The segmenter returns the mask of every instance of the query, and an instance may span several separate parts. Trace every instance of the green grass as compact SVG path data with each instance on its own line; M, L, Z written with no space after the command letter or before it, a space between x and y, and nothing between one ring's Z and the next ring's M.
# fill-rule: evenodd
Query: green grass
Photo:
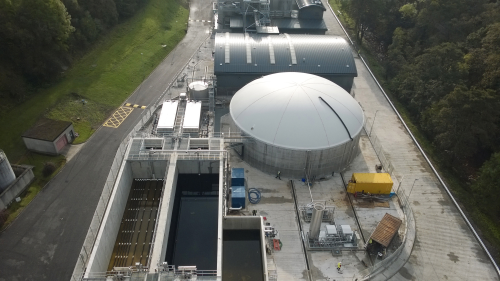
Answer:
M8 208L9 216L8 218L0 230L5 229L20 213L36 196L43 188L62 168L66 162L65 157L61 155L56 157L34 153L27 153L23 155L21 161L28 165L36 166L33 170L35 179L28 189L21 194L21 201L19 202L13 201ZM42 173L43 167L46 162L50 162L55 163L56 169L51 175L44 177Z
M0 148L4 150L11 163L34 165L35 180L21 196L23 200L11 204L8 209L10 215L3 228L10 224L33 199L45 185L65 164L64 156L54 157L27 152L20 136L42 116L60 120L72 121L79 136L73 143L77 144L86 141L105 120L139 85L149 74L185 36L189 11L179 0L150 0L147 4L130 19L118 25L114 28L68 70L58 82L47 88L40 90L35 96L21 104L15 105L5 102L0 113ZM57 171L47 178L41 174L45 162L56 163ZM2 110L8 106L10 110Z
M25 131L39 118L43 116L75 122L75 131L81 135L76 142L84 142L106 118L112 110L120 105L136 88L151 71L160 63L185 35L189 11L176 0L150 0L137 14L127 21L116 26L84 56L76 62L63 76L58 83L42 90L29 100L0 114L0 146L6 153L12 162L17 162L26 151L20 136ZM78 108L77 96L79 100L84 99L88 101L85 114L80 113L86 109ZM80 110L78 114L75 109Z
M384 90L400 114L406 124L442 178L466 213L471 222L485 239L492 251L491 252L497 262L500 262L500 225L479 210L478 205L473 198L467 185L462 179L441 160L442 158L436 148L429 139L420 129L411 115L405 107L390 90L387 86L388 82L385 78L385 70L382 64L376 60L367 44L362 44L361 49L361 54L367 62L378 81L384 88ZM343 10L342 15L338 16L344 26L353 39L353 22ZM337 0L330 0L329 2L334 11L341 10Z

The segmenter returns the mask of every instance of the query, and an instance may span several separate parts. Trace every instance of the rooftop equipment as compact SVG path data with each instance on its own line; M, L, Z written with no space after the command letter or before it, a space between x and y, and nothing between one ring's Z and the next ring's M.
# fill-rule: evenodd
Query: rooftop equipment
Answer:
M190 97L190 99L195 100L208 100L209 96L208 91L208 85L206 82L200 81L196 81L189 84L188 89Z
M356 193L383 194L390 194L393 186L393 182L390 174L386 173L353 173L351 180L349 180L347 191L354 194Z
M187 133L191 135L191 137L198 137L199 135L200 122L201 114L202 102L198 101L188 101L186 104L186 109L183 123L182 128L184 133Z
M309 223L312 219L312 215L314 207L314 203L310 203L308 204L303 206L299 206L299 210L304 221ZM336 209L332 206L326 206L325 204L325 208L323 212L322 218L322 222L328 222L332 224L334 224L334 209Z
M245 184L244 168L232 168L231 173L231 186L244 186Z
M244 172L244 168L232 168L231 173L231 208L245 208L246 198L245 179Z
M245 186L232 186L231 189L232 190L231 195L231 208L245 208L246 196Z
M180 102L176 101L168 100L163 103L162 109L158 123L157 128L157 133L162 134L168 134L173 133L176 116L177 112L178 104Z
M314 233L310 233L310 232L306 234L306 241L308 242L308 246L309 250L322 250L345 249L354 249L358 247L357 239L359 239L355 231L353 231L349 225L326 225L323 230L320 231L318 238L314 237Z

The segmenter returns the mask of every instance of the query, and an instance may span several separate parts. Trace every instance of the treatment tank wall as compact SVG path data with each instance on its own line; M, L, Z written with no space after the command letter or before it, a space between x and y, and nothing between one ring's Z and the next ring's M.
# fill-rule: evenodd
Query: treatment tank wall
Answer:
M289 72L272 74L256 80L248 84L235 94L230 103L231 126L241 131L243 137L244 149L243 156L244 160L253 166L265 172L274 174L280 171L283 176L302 178L306 175L319 177L330 175L334 172L343 171L359 153L359 141L364 122L364 115L359 103L343 89L334 83L324 78L310 74Z
M16 177L6 155L3 150L0 150L0 193L12 183L16 178Z
M195 100L199 100L208 99L209 97L208 89L208 85L206 82L200 81L196 81L191 83L190 83L188 87L190 96L190 99Z

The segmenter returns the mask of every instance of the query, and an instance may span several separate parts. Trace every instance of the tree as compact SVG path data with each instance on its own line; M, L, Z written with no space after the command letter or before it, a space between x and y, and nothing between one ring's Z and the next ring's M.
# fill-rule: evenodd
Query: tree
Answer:
M434 144L439 148L449 153L452 166L459 158L463 162L477 153L482 150L489 150L493 148L499 132L498 123L500 119L500 113L498 109L500 105L500 100L498 95L492 90L468 89L461 84L425 113L424 122L424 128L434 136Z
M500 217L500 204L497 203L500 201L500 153L497 152L487 161L481 167L477 181L472 186L474 197L479 204L477 204L480 209L491 217L497 221Z
M103 25L102 29L106 29L115 25L118 21L118 14L116 5L114 0L86 0L80 4L89 12L93 19L99 20L99 22Z
M64 61L64 55L68 49L68 39L71 33L75 30L71 25L71 19L64 5L58 0L21 0L16 8L14 17L10 19L10 32L7 36L7 44L9 44L9 55L14 64L19 65L22 71L32 81L48 80L52 76L60 71Z
M393 88L397 95L407 103L414 114L418 114L424 111L434 103L438 101L451 91L458 85L462 84L467 70L462 66L464 53L456 44L450 43L444 43L428 49L422 54L415 58L413 62L406 65L393 81Z

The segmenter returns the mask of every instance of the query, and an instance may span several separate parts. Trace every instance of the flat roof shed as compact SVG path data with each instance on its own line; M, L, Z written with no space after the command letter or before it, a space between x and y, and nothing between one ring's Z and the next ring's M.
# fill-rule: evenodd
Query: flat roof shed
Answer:
M67 143L72 143L76 136L73 127L72 122L42 118L36 122L33 126L22 134L23 141L29 150L41 153L54 155L58 155Z
M393 238L398 231L402 222L402 220L391 215L386 213L382 219L377 226L373 233L371 234L370 239L376 242L385 247L388 247Z

